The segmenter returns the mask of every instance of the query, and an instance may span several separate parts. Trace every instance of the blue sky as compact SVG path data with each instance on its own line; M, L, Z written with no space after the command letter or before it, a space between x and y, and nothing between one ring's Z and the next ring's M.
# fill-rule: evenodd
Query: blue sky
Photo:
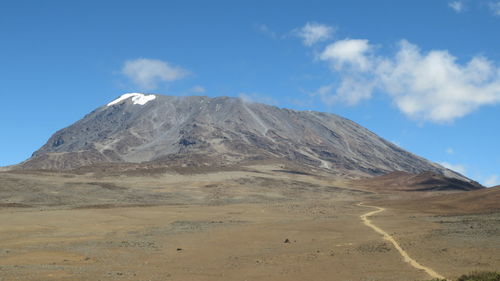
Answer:
M252 100L289 108L330 112L352 119L383 137L414 153L439 163L445 164L486 185L500 184L500 148L498 144L500 113L500 1L461 1L422 0L414 1L89 1L44 1L2 0L0 4L0 75L2 108L1 112L0 166L14 164L26 159L56 131L78 120L94 109L127 92L143 92L176 95L240 96Z

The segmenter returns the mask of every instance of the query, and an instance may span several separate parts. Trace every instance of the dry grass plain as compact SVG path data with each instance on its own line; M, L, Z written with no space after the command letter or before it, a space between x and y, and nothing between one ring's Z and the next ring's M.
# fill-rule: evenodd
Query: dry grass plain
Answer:
M406 263L395 248L379 234L363 224L359 216L373 210L356 204L363 202L387 208L369 218L372 222L392 235L413 259L449 278L475 270L500 270L500 213L440 213L424 208L405 208L405 204L393 204L419 195L415 193L380 194L363 189L347 182L331 180L327 176L293 173L280 166L262 165L221 172L180 173L168 172L145 176L132 173L109 175L92 173L82 174L62 174L43 172L0 172L0 280L272 280L386 280L427 280L430 276Z

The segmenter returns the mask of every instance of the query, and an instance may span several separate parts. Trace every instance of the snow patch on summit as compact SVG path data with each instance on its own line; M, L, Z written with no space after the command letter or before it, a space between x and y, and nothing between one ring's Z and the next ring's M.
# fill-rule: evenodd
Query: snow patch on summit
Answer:
M147 95L140 93L126 93L121 96L113 101L107 104L107 106L110 106L119 103L124 100L131 98L134 105L135 104L143 105L150 101L155 99L157 97L154 95Z

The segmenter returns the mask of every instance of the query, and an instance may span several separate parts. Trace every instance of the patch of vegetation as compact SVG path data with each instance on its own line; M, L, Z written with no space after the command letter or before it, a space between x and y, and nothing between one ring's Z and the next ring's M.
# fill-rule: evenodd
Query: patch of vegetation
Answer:
M500 281L500 273L496 272L474 272L471 274L467 275L463 275L456 280L458 281Z
M472 273L465 275L460 276L456 281L500 281L500 273L496 272L472 272ZM444 279L431 279L433 280L428 280L431 281L448 281Z

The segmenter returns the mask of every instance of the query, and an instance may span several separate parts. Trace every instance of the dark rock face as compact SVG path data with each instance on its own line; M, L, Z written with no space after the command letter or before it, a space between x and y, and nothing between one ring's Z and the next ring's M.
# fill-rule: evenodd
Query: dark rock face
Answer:
M133 98L127 98L113 104L100 107L72 125L57 132L29 159L18 166L27 169L70 169L100 163L166 163L172 160L192 159L196 154L201 161L193 161L201 165L219 165L233 164L252 159L269 160L284 160L341 174L378 175L393 171L404 171L414 173L428 171L460 177L460 175L403 150L350 120L331 114L309 111L298 111L255 103L249 103L237 98L223 97L213 98L196 96L179 97L156 95L154 99L142 104L136 103Z

